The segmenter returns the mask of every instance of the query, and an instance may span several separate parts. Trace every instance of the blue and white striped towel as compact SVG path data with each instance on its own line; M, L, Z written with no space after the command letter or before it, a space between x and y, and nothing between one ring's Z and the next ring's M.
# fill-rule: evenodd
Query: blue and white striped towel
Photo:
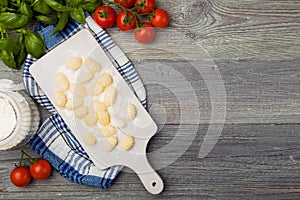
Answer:
M104 189L108 188L121 170L123 166L115 166L105 170L98 169L92 162L80 144L73 135L61 117L56 111L54 107L35 81L29 72L29 68L36 60L29 54L25 60L23 78L26 89L36 102L53 114L42 125L30 143L32 149L44 158L48 160L55 169L63 176L69 180L76 183L99 187ZM144 86L132 64L121 50L112 40L106 32L96 24L89 15L86 19L88 24L82 25L70 20L66 28L58 34L51 35L55 27L51 25L47 26L39 24L35 31L40 33L45 39L48 52L58 44L64 41L82 29L87 28L91 30L95 38L111 60L120 73L135 93L146 109L146 92Z

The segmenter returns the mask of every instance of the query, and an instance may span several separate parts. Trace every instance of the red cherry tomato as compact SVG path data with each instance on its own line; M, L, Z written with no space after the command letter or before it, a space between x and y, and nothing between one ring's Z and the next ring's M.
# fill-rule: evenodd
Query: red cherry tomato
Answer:
M136 0L114 0L115 3L121 3L122 6L126 8L131 8L133 5L135 1Z
M10 174L10 179L13 184L18 187L23 187L27 185L31 182L31 175L28 168L26 167L17 167L12 170Z
M116 19L117 26L118 26L120 30L125 31L127 31L135 28L136 26L136 21L132 13L128 12L127 12L123 10L123 11L120 12L117 16L117 21Z
M94 13L94 19L97 24L101 27L104 28L108 28L112 27L115 23L116 19L116 13L114 9L112 7L108 6L101 6L97 8Z
M154 12L153 18L152 16L150 19L151 24L155 27L164 28L168 26L170 20L169 15L164 9L156 9Z
M51 174L51 166L47 160L43 159L39 159L37 162L33 163L30 167L30 173L34 179L39 180L43 180L48 178Z
M143 23L142 26L144 26L140 29L137 29L134 33L135 39L139 42L143 44L150 43L155 37L155 31L153 26L152 28L152 25L148 23Z
M156 6L156 4L155 0L135 0L135 4L133 4L137 7L137 11L140 13L151 13L153 9L154 10Z

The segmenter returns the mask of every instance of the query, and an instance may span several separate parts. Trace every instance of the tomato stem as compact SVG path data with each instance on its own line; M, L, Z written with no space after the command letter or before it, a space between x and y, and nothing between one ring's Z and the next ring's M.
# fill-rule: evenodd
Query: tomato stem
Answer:
M21 156L18 167L22 167L23 166L22 163L24 156L23 149L21 149Z
M130 12L132 14L136 21L136 27L141 27L142 21L142 17L145 16L149 15L150 16L153 12L153 11L150 13L138 13L136 10L136 8L140 7L142 5L139 5L145 3L142 1L140 1L140 3L131 8L127 8L121 5L121 1L120 3L115 3L117 2L106 0L102 0L107 3L108 3L109 6L111 4L121 8L123 10L127 13L128 12Z

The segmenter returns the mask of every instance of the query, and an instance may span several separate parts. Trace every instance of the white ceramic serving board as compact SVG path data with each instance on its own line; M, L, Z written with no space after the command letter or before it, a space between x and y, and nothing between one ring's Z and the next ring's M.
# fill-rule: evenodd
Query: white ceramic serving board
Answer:
M146 152L147 143L157 131L157 126L151 117L145 109L122 77L112 63L103 50L92 35L89 30L85 29L79 32L55 48L47 54L35 62L30 68L30 72L38 84L56 108L72 132L79 141L96 166L101 169L105 169L112 166L118 165L122 165L130 168L136 172L146 189L153 194L159 194L163 189L163 182L157 173L153 169L147 161ZM55 92L57 91L57 87L54 81L55 77L58 72L64 72L69 78L70 83L75 83L77 78L84 69L80 69L75 72L65 67L64 64L67 59L74 56L78 56L83 58L90 57L94 58L101 65L101 70L92 80L87 83L86 88L94 84L103 72L107 72L111 74L113 78L113 84L118 92L118 96L114 105L109 110L115 113L122 111L124 105L132 103L137 107L137 117L132 121L127 123L126 127L117 133L120 142L125 133L133 135L135 140L134 146L128 151L123 151L118 145L110 152L105 151L101 142L103 138L97 132L99 127L98 123L93 127L86 126L83 121L74 117L74 112L60 107L56 106L54 99ZM84 143L81 135L87 131L92 132L98 142L93 146L89 146ZM84 98L84 105L88 106L88 103L94 99L101 98L89 95Z

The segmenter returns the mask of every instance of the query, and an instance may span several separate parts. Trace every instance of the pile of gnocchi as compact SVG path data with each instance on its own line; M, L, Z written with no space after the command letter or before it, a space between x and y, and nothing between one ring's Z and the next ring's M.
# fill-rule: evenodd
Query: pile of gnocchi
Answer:
M81 138L86 145L93 146L97 143L99 138L103 141L102 145L105 151L110 152L119 144L119 146L122 150L127 151L133 147L134 143L134 138L131 134L125 133L122 129L127 125L128 121L134 120L137 114L137 110L135 105L131 103L124 105L125 108L123 113L116 114L108 110L115 104L118 93L117 88L113 85L114 80L112 76L109 72L102 72L101 67L95 59L91 57L84 58L75 56L76 57L69 57L65 62L62 70L58 71L55 77L55 83L57 87L54 98L56 105L69 112L73 113L74 117L86 125L85 126L90 127L89 131L82 133ZM72 74L77 73L78 75L76 78L68 77L67 72ZM123 136L119 143L117 132L122 132ZM74 79L74 83L70 82Z

